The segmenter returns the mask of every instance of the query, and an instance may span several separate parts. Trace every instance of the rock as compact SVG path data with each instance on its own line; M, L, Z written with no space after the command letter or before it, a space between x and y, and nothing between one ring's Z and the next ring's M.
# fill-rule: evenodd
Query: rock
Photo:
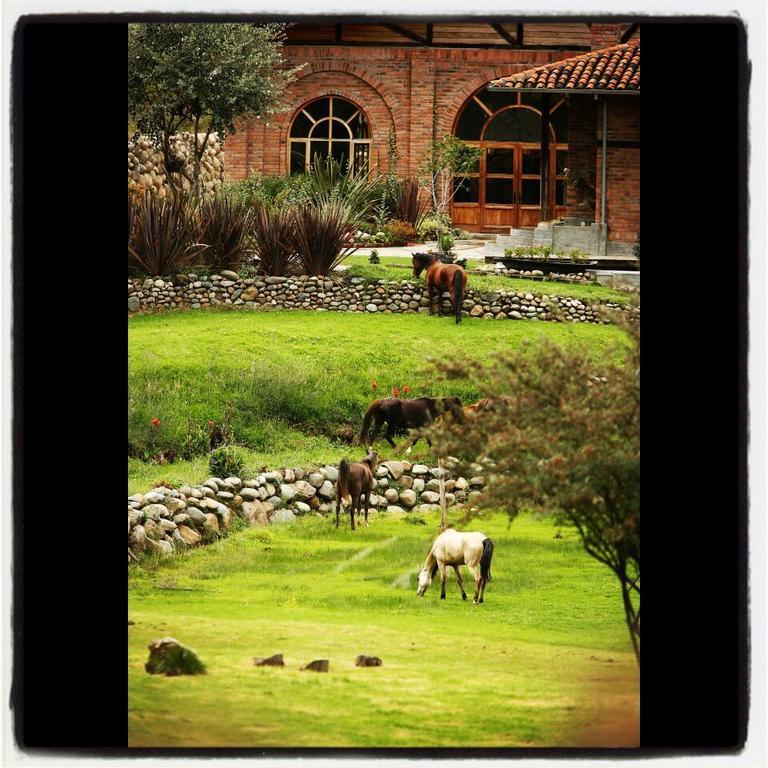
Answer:
M409 475L403 474L399 481L404 488L409 489L413 487L414 479Z
M252 286L248 286L240 295L240 299L245 302L254 300L258 297L259 293L258 288Z
M387 514L405 514L405 510L402 507L394 505L387 505L386 510Z
M329 672L329 661L326 659L318 659L320 660L315 660L304 666L300 667L300 671L307 670L319 672Z
M255 666L274 666L283 667L285 666L283 658L283 653L277 654L267 658L258 658L254 657L253 661Z
M378 311L378 308L376 304L370 303L371 304L367 304L365 308L367 312L369 312L373 313Z
M437 467L430 469L429 473L432 477L437 478L445 477L448 473L444 468Z
M185 509L187 505L185 501L175 498L168 498L166 502L166 506L170 514L175 514Z
M128 297L128 312L136 312L140 307L140 302L138 298L134 296L130 296L132 297Z
M483 487L485 484L485 478L482 476L475 476L470 479L469 484L473 487Z
M167 637L153 641L148 647L150 652L149 658L145 665L146 672L153 674L161 674L169 676L205 674L205 667L193 650L184 646L173 638Z
M205 516L206 522L205 527L214 531L219 534L220 528L217 516L213 513L206 513Z
M164 504L154 503L143 507L142 511L146 520L155 521L159 520L162 517L167 517L169 513L168 509Z
M384 493L384 496L389 503L393 503L397 501L399 497L397 490L393 488L387 488Z
M433 491L424 491L421 495L422 502L430 503L435 504L439 502L440 498L439 494Z
M179 534L185 542L187 546L192 547L200 544L202 538L198 532L182 524L176 528Z
M523 319L523 315L519 312L514 310L509 312L509 317L513 319L517 319L518 320Z
M229 486L233 488L236 493L243 487L243 483L241 479L232 475L231 477L225 478L224 483Z
M432 479L427 482L425 486L425 490L430 491L439 491L440 483L438 479Z
M295 514L292 510L286 509L280 509L275 512L270 519L270 523L277 524L288 523L293 521L297 518Z
M399 495L399 499L403 506L410 509L415 505L417 499L417 495L414 491L409 489L402 490Z
M128 509L128 523L129 529L135 525L140 524L144 520L143 511L136 509Z
M274 508L270 503L262 501L250 501L244 502L241 508L241 515L250 523L260 514L264 515L265 519L273 512Z
M154 504L163 503L165 500L165 495L157 491L151 491L143 495L143 504Z
M188 506L186 511L193 524L197 527L205 526L206 521L205 514L197 508Z
M136 502L140 504L144 503L143 502L143 498L144 498L142 494L134 494L128 497L128 502Z
M141 524L137 524L132 529L129 536L129 546L135 554L143 553L147 547L147 538L145 530Z
M270 496L272 497L267 498L266 502L272 505L275 510L284 506L283 500L279 497L275 496Z
M322 498L329 500L335 498L335 485L328 480L327 479L317 491L317 494Z
M307 501L314 496L316 492L316 488L308 482L301 480L295 483L293 487L299 500ZM320 475L321 481L320 486L324 480Z
M385 478L388 476L389 472L385 466L382 465L377 467L375 474L376 478Z
M463 477L459 477L455 482L454 487L459 490L465 490L469 484L467 480Z
M325 481L324 475L319 472L312 472L308 477L308 482L315 488L320 488Z
M292 469L285 469L283 472L283 479L284 483L291 484L296 480L295 475Z
M484 313L483 307L479 304L476 304L470 311L470 317L481 317Z
M308 514L311 510L310 506L304 502L298 501L294 503L294 509L297 514Z
M396 461L388 461L381 464L381 466L387 469L394 480L397 481L401 478L404 472L404 468L402 462Z
M422 464L415 464L412 468L411 473L414 475L425 475L429 473L429 468Z
M364 667L381 666L382 662L379 657L362 655L357 655L355 662L355 666Z
M416 513L423 514L431 513L440 511L440 506L437 504L422 503L415 507L412 511Z
M234 494L232 492L224 491L220 491L215 495L223 501L227 501L231 502L234 498Z
M323 469L323 473L326 479L334 484L338 478L338 469L333 466L325 466Z
M425 481L421 478L414 478L412 486L413 490L417 493L421 493L425 487Z
M177 527L175 522L165 519L161 519L159 522L159 526L162 531L167 532L175 531Z
M260 498L257 490L249 487L241 489L239 494L244 501L254 501Z
M287 503L291 501L294 497L296 495L296 491L292 485L288 484L282 484L280 491L280 497L283 501Z
M239 281L240 278L238 274L233 271L229 270L222 270L220 273L222 277L226 278L228 280L235 281Z

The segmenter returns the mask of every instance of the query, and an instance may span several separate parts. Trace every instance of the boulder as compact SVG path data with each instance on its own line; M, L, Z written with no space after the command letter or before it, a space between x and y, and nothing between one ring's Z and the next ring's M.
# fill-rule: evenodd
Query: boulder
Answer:
M393 488L387 488L384 493L385 499L391 504L397 501L399 497L397 490Z
M386 510L387 514L405 514L405 510L402 507L394 505L387 505Z
M335 483L338 478L338 468L329 465L324 467L322 471L326 479L332 483Z
M177 498L168 498L165 505L171 515L175 514L186 508L187 505L185 501Z
M315 488L320 488L325 481L325 478L323 474L319 472L314 472L308 475L308 482Z
M294 509L297 514L308 514L311 510L310 506L304 502L298 501L294 503Z
M414 475L427 475L429 472L429 468L422 464L414 464L410 472Z
M129 547L137 554L143 553L147 547L147 538L145 530L141 523L134 526L129 535Z
M275 512L272 516L270 522L274 524L281 524L291 522L296 519L295 513L291 510L285 509L280 509Z
M286 484L281 485L280 491L280 495L281 499L285 502L290 502L294 497L296 495L296 491L292 485L286 483Z
M335 485L328 480L324 480L326 481L318 488L317 493L321 498L328 500L335 498Z
M186 545L191 547L197 545L201 542L202 538L198 532L185 525L181 524L177 526L177 531L186 544Z
M166 497L161 493L157 491L151 491L143 495L143 504L154 504L163 503Z
M402 505L407 508L412 508L416 504L417 496L413 490L409 489L405 489L399 493L399 499Z
M298 500L307 501L315 495L316 489L313 485L306 481L300 480L295 483L294 486ZM320 483L317 487L320 487L324 481L321 474L319 477L321 478Z
M421 501L431 504L435 504L439 503L440 498L439 494L433 491L424 491L421 495Z
M404 467L402 462L396 461L386 461L381 466L386 468L391 476L396 481L400 479L403 475L404 471Z
M146 672L153 674L162 674L168 676L175 676L187 674L192 675L205 673L205 667L193 650L184 646L173 638L167 637L153 641L148 647L150 652L149 658L145 665Z

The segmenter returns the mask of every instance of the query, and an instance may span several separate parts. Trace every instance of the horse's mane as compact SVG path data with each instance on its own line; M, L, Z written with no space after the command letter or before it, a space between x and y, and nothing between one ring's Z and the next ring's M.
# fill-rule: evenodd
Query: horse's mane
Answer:
M419 260L428 265L434 262L438 257L436 254L424 254L420 253L411 255Z

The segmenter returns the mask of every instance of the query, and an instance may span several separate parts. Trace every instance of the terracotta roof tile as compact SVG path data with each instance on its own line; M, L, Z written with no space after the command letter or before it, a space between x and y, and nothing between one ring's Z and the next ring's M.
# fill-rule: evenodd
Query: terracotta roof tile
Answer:
M548 89L640 91L640 40L632 40L626 43L595 51L528 70L492 81L491 86L495 88L525 88Z

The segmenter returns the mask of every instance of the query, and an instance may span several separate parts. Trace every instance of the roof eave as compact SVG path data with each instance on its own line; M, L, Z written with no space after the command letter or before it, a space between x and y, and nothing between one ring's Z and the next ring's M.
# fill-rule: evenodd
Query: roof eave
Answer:
M579 95L640 95L640 89L631 90L623 89L618 90L604 89L581 89L521 87L496 86L488 85L487 90L497 92L517 92L540 93L574 94Z

